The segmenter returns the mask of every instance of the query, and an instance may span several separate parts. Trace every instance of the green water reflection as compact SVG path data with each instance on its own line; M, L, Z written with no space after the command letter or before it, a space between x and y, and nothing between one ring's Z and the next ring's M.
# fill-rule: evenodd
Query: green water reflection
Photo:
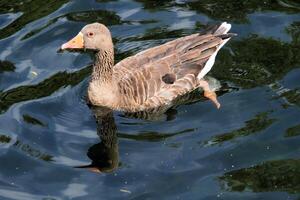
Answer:
M292 137L299 136L300 134L300 124L295 126L294 126L287 129L285 133L285 137Z
M2 29L0 29L0 39L7 37L22 29L27 24L36 20L44 17L52 13L58 9L64 4L69 1L67 0L47 0L43 1L37 0L26 0L21 1L17 0L14 0L10 1L1 1L0 6L0 14L7 13L17 13L21 11L22 15L7 26Z
M73 86L76 85L84 79L90 73L91 67L87 67L73 73L64 72L60 72L45 80L35 85L21 86L4 92L0 92L0 113L4 112L12 105L19 102L36 99L51 95L53 93L62 87L65 87L69 85Z
M222 144L222 143L227 141L231 141L237 138L242 137L248 136L254 134L256 134L264 130L273 124L276 120L273 118L269 118L269 112L265 112L257 114L253 119L252 119L245 122L245 126L241 128L230 132L215 136L209 140L204 143L206 145L211 145Z
M13 63L12 63L8 61L1 61L0 59L0 73L7 72L13 72L15 69L16 68Z
M218 179L222 182L222 188L231 191L236 191L240 192L245 191L261 192L284 191L290 193L300 193L300 160L292 159L286 159L284 160L270 161L257 165L253 167L245 168L233 171L226 173Z

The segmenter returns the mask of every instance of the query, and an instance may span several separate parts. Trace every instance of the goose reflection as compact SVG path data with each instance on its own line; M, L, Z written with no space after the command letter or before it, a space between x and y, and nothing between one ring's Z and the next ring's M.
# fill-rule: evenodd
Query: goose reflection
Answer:
M113 115L113 111L110 109L102 107L90 107L95 117L97 125L97 134L101 142L93 145L88 149L87 155L91 160L91 164L83 166L79 166L75 168L86 168L93 172L98 172L96 173L105 172L111 172L118 168L119 162L118 140L117 135L117 129Z
M93 172L102 173L107 173L112 172L119 167L119 160L118 137L125 138L130 138L136 140L145 140L145 136L144 138L143 135L130 135L119 133L117 133L117 128L112 110L108 108L103 107L99 107L89 106L96 120L97 126L97 134L100 140L100 143L95 144L90 147L87 152L87 156L91 159L91 163L87 165L79 166L75 168L82 168L87 169ZM203 96L201 92L203 91L198 90L183 96L175 100L172 105L163 107L156 108L155 110L151 110L142 112L130 113L124 113L120 116L125 117L134 118L153 121L162 120L170 121L176 118L177 110L177 106L184 104L188 104L193 103L198 101L202 101L206 100ZM219 95L223 94L229 91L228 87L225 85L221 87L221 85L219 81L211 77L207 77L206 80L209 87L211 91L218 91ZM186 133L188 131L181 131L181 132L169 134L164 134L158 133L154 136L150 135L157 140L164 138ZM150 138L148 134L146 138Z

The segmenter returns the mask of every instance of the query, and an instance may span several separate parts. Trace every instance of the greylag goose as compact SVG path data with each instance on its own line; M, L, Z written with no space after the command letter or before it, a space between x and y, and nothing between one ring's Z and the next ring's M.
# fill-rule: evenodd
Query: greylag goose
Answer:
M176 39L159 46L148 49L125 59L114 65L114 51L111 33L105 25L99 23L95 23L87 25L72 39L61 46L62 50L68 49L69 50L88 49L95 52L95 59L92 73L87 92L87 97L90 104L97 106L103 106L111 109L129 112L134 112L148 110L158 107L172 104L172 101L178 97L196 89L202 87L204 91L204 95L215 103L219 109L220 105L216 99L216 94L210 90L207 83L203 78L211 69L214 63L217 53L234 34L227 32L232 28L230 24L223 22L221 25L213 27L203 33L198 33Z

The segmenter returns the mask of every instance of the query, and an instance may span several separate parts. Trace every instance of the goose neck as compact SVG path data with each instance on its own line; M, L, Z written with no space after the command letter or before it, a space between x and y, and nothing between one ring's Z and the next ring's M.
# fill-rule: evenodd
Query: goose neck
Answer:
M95 80L103 82L107 82L111 81L112 77L112 74L113 70L112 70L114 63L114 52L111 50L101 50L95 54L95 58L92 75L92 81L96 81Z

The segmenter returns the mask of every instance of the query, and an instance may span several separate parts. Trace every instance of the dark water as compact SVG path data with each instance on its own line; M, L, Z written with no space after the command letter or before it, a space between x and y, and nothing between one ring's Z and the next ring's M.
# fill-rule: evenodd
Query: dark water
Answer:
M0 199L16 199L20 200L43 199L203 199L273 199L300 199L300 50L300 3L296 0L261 0L244 1L228 0L158 1L138 0L134 1L54 0L0 0L0 191ZM212 103L203 98L194 103L179 106L152 120L137 119L119 112L112 113L101 110L91 111L85 103L85 94L92 61L88 55L73 53L57 53L58 47L77 33L85 24L97 21L108 25L112 32L116 46L118 60L171 39L200 31L208 24L225 20L233 24L233 31L240 35L230 41L218 56L216 64L209 75L220 81L219 98L222 108L218 111ZM73 167L90 165L90 169ZM95 173L100 169L103 173Z

